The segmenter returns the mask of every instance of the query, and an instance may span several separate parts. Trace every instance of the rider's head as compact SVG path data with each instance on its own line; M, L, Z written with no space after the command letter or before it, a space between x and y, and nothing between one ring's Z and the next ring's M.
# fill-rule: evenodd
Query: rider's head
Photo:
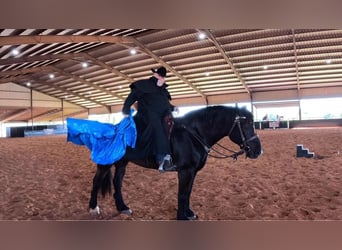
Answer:
M167 72L165 67L161 67L156 70L155 69L151 69L152 72L154 73L153 76L158 79L157 84L158 86L162 86L165 82L166 74Z

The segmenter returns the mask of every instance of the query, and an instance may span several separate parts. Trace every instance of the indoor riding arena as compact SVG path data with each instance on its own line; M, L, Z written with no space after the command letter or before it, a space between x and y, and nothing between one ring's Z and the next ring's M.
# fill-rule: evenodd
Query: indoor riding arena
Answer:
M131 82L151 76L151 68L165 67L169 73L166 79L173 104L181 109L174 117L185 115L191 109L213 105L244 106L254 115L254 126L262 147L262 154L256 159L246 158L244 154L235 157L216 158L222 154L231 156L231 151L237 152L241 149L226 136L218 142L230 152L217 145L212 146L205 167L196 174L189 205L201 221L254 220L342 220L342 86L342 30L320 29L229 29L225 30L169 29L0 29L0 220L92 220L168 221L177 219L178 187L177 172L160 172L128 163L122 189L126 205L133 211L132 215L119 214L115 206L112 195L98 196L99 215L89 214L89 202L96 166L87 147L67 141L67 117L86 119L115 124L120 122L122 105L129 92Z

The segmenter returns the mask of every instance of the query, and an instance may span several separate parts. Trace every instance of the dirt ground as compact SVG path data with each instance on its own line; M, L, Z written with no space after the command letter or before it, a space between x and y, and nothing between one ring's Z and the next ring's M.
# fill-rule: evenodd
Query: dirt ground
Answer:
M264 152L257 160L246 159L242 156L238 160L209 158L205 167L196 177L191 199L191 206L201 220L342 220L342 128L315 128L313 129L294 129L258 130ZM177 176L175 172L161 174L157 171L141 168L132 164L128 165L123 188L123 192L126 203L133 211L133 216L119 215L114 206L112 196L100 197L98 201L102 214L95 218L88 213L88 204L93 176L97 166L90 160L90 153L85 146L78 146L66 141L66 136L53 136L18 138L0 138L0 220L172 220L176 219L177 193ZM296 158L296 144L302 144L319 157L313 158ZM221 143L230 147L230 142L225 138Z

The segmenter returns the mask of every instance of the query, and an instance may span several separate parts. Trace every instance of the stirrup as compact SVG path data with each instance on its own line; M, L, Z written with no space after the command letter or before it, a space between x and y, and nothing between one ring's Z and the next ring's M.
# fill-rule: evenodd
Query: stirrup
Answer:
M168 153L163 159L163 160L160 164L158 170L162 173L164 173L166 171L177 171L177 169L176 165L173 165L171 157Z

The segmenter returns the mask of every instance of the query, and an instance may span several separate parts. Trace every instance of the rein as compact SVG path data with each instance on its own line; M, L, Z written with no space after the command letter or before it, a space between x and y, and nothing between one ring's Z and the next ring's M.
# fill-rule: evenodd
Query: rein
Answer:
M247 143L248 142L253 140L257 138L259 136L255 135L253 136L247 140L246 140L243 132L241 128L240 121L242 119L247 119L244 117L236 116L234 123L227 136L229 137L233 130L236 125L238 126L239 130L243 143L240 147L241 147L241 150L237 152L233 150L227 148L223 146L218 143L213 144L217 145L223 149L232 153L234 153L228 155L221 152L213 148L211 148L204 142L203 141L201 137L200 137L196 134L192 132L184 125L181 126L194 138L203 146L207 154L212 157L222 159L230 158L230 157L237 161L237 156L244 154L244 153L249 151L249 147ZM219 155L212 155L210 154L210 150L214 151L214 152Z

